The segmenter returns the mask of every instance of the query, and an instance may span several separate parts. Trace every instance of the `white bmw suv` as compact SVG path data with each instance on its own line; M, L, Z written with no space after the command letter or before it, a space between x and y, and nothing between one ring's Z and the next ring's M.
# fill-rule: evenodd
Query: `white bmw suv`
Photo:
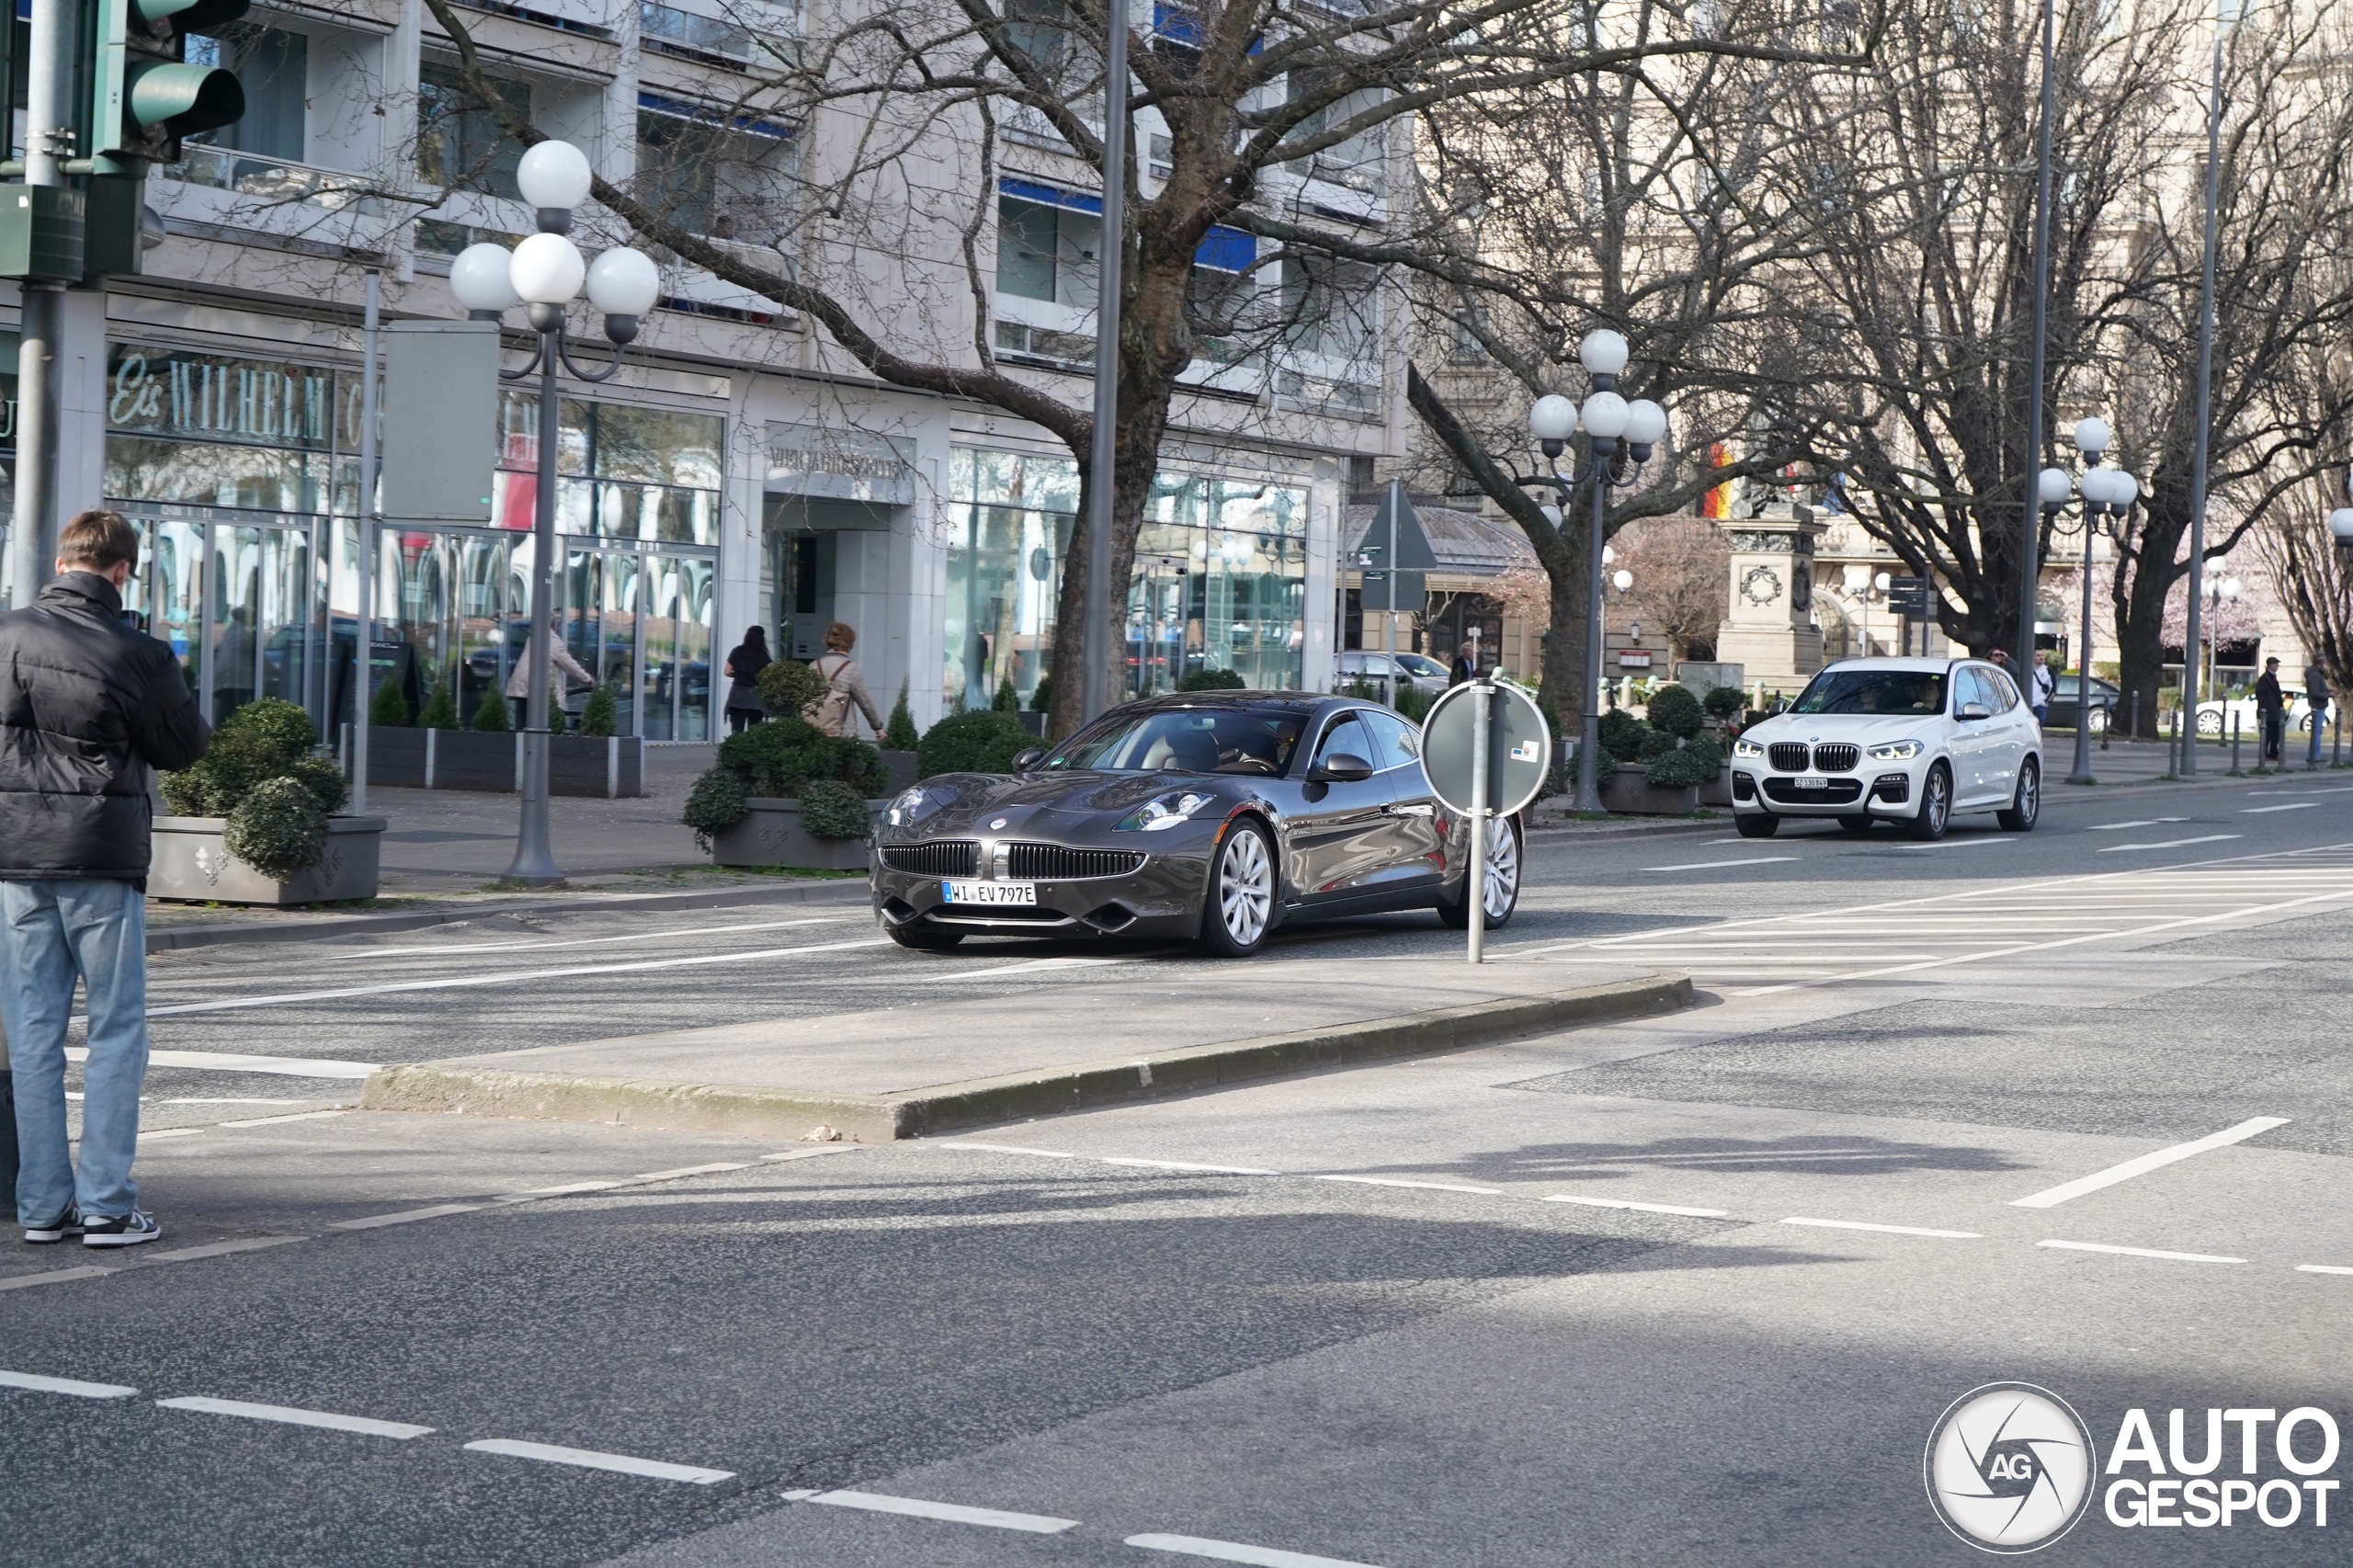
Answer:
M1788 711L1753 725L1733 741L1732 789L1737 830L1746 837L1770 837L1783 817L1833 817L1849 831L1867 832L1878 820L1902 823L1917 840L1941 839L1955 812L1995 811L2006 831L2029 832L2039 815L2041 767L2041 730L2009 675L1992 664L1968 659L1872 658L1841 661L1820 671Z

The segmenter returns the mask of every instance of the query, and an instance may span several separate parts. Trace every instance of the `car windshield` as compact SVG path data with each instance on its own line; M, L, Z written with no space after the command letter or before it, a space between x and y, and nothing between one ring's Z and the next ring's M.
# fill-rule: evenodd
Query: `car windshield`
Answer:
M1411 675L1421 677L1444 677L1449 674L1446 666L1421 654L1400 653L1394 656L1399 664Z
M1791 711L1808 714L1884 714L1926 715L1943 711L1946 677L1939 672L1894 669L1832 669L1818 674L1794 704Z
M1285 771L1304 726L1303 716L1292 711L1220 709L1146 711L1110 716L1056 750L1042 765L1045 769L1128 772L1174 771L1279 776Z

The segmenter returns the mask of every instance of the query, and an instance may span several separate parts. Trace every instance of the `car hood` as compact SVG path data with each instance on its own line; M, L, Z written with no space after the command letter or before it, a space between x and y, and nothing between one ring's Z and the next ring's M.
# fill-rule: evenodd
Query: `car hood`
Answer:
M1238 800L1245 782L1232 776L1165 770L1150 773L1035 773L1023 775L953 774L922 780L926 807L915 820L883 832L902 841L1003 834L1052 836L1092 825L1106 826L1157 796L1190 790ZM1223 812L1201 814L1213 823Z

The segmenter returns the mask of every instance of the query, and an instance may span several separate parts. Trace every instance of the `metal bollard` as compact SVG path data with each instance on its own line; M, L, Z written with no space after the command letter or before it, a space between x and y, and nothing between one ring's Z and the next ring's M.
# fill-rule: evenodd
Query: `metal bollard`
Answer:
M2134 741L2138 741L2138 695L2136 691L2131 698L2131 716L2128 733Z
M2178 777L2181 769L2182 728L2180 709L2176 709L2172 715L2172 727L2167 748L2168 762L2167 772L2169 777Z
M2241 756L2240 749L2241 729L2241 716L2234 709L2231 715L2231 736L2232 755L2231 774L2237 777L2241 772Z
M2343 715L2341 703L2335 717L2335 738L2332 755L2332 767L2342 767L2343 730Z

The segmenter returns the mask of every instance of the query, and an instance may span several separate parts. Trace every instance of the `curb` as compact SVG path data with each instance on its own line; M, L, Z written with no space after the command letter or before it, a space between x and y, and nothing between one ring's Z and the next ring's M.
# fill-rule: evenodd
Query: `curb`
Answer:
M1564 839L1581 839L1599 843L1667 835L1711 829L1721 831L1731 825L1733 818L1727 807L1724 815L1706 820L1681 819L1636 826L1616 827L1605 824L1563 823L1532 826L1526 830L1528 836L1548 835Z
M501 915L626 911L670 911L732 907L750 904L865 902L869 896L869 884L860 880L667 894L645 894L492 903L408 913L330 916L265 923L150 927L145 937L147 953L229 944L313 941L349 935L400 932L469 922Z
M1513 1038L1679 1010L1696 1004L1688 977L1662 971L1631 981L1372 1020L1328 1028L1219 1043L943 1085L897 1095L849 1096L745 1085L685 1084L645 1078L520 1072L431 1062L383 1068L365 1081L361 1108L626 1124L652 1128L796 1138L823 1122L854 1142L881 1142L1199 1092L1245 1083L1457 1050Z

